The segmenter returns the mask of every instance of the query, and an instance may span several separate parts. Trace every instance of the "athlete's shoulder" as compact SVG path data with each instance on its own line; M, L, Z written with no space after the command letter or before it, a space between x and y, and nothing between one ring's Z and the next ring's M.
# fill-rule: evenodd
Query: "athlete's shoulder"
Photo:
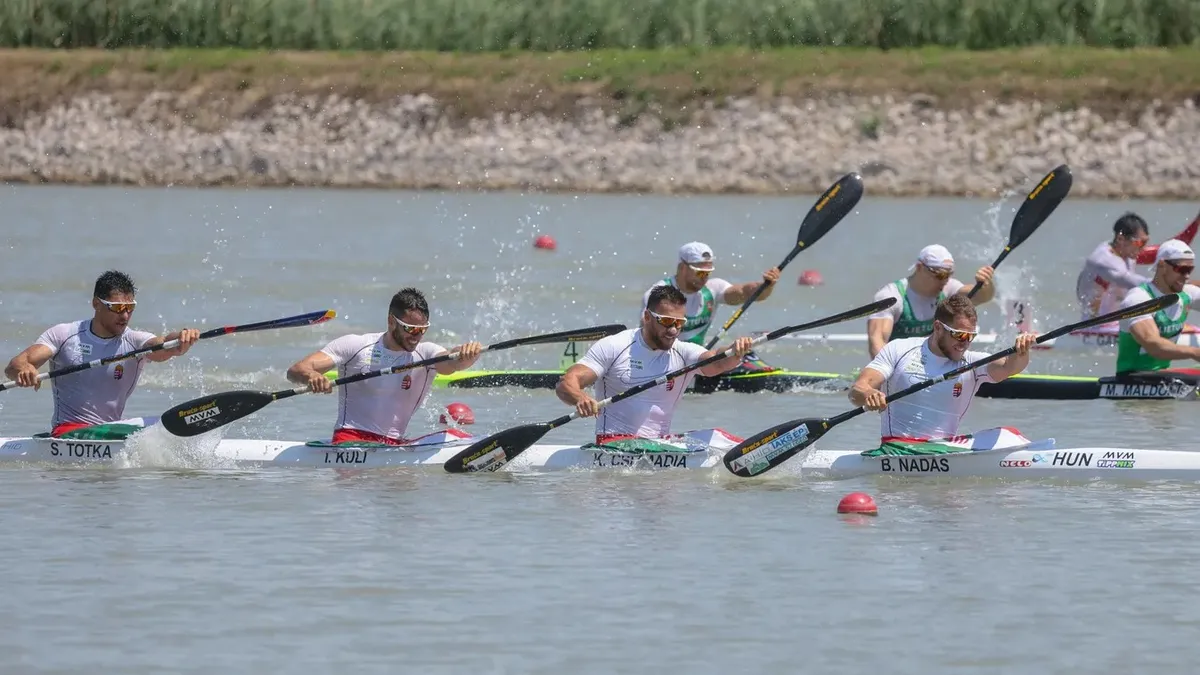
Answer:
M1144 286L1138 286L1129 290L1121 300L1120 307L1125 308L1150 300L1151 296Z
M72 321L55 324L49 327L44 331L39 339L43 341L51 340L60 343L72 337L78 336L84 333L87 329L90 320L84 320Z
M636 327L625 330L603 338L593 343L592 349L602 349L623 348L631 344L636 341L637 335L642 328Z

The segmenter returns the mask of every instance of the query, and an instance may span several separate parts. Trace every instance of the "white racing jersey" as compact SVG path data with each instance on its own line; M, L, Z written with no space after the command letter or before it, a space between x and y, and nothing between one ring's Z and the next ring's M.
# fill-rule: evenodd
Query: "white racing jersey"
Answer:
M436 374L431 366L365 380L338 387L339 399L339 410L335 429L354 429L396 439L403 439L413 415L418 410L431 387ZM385 346L383 340L384 333L346 335L332 341L321 350L333 360L341 377L432 358L446 350L442 346L428 342L420 342L414 352L392 351Z
M1135 272L1135 260L1122 258L1115 253L1108 242L1101 242L1085 260L1083 268L1077 278L1076 296L1079 300L1082 318L1087 319L1114 311L1119 308L1125 294L1131 289L1147 282L1151 279Z
M889 404L881 415L881 438L933 439L957 436L960 422L965 415L980 384L992 381L985 365L957 377L931 386ZM886 379L881 391L887 396L913 385L939 376L973 361L987 357L988 353L967 351L962 360L954 361L934 355L928 345L928 338L907 338L890 341L866 367L880 372Z
M596 342L578 362L592 370L598 376L594 398L600 401L672 371L699 362L706 351L702 346L678 340L666 351L654 350L643 341L641 327L626 330ZM669 435L674 410L697 371L692 372L632 397L606 406L597 417L596 435L631 435L646 438L659 438Z
M122 419L127 401L136 387L145 363L144 355L51 380L54 404L52 426L67 423L103 424L116 422ZM91 331L91 319L58 324L46 330L34 343L48 347L52 353L48 369L55 370L113 356L142 348L156 336L152 333L127 328L121 335L110 338L100 338Z

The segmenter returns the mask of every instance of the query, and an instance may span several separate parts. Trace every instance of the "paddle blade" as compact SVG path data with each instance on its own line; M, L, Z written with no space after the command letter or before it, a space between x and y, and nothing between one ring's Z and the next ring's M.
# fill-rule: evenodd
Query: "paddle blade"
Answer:
M800 420L792 420L763 431L747 439L727 452L722 459L727 469L735 475L746 478L764 473L781 464L814 442L831 427L826 419L812 418Z
M508 429L483 439L469 446L448 460L443 464L446 471L452 473L468 473L482 471L495 471L513 459L540 439L554 427L551 423L534 423Z
M272 394L264 392L240 390L225 392L191 400L177 405L162 413L160 422L168 432L176 436L185 437L194 436L220 427L247 416L266 406L275 399Z
M806 215L799 229L796 248L802 249L813 245L847 215L851 212L863 195L863 184L861 176L855 173L845 175L830 187L817 201Z
M1008 250L1014 249L1029 237L1054 211L1067 196L1072 186L1073 178L1070 168L1065 164L1057 167L1043 178L1024 200L1013 220L1009 235Z

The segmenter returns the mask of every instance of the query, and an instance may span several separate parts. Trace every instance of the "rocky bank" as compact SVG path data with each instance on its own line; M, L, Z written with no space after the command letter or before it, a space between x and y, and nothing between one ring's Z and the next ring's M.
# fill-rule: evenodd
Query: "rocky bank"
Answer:
M814 193L848 170L864 174L869 195L985 195L1024 185L1064 161L1074 169L1073 197L1200 198L1200 113L1189 99L1173 105L1156 102L1131 115L1103 115L1087 108L1065 110L1038 102L976 104L970 109L947 109L930 97L885 98L842 95L803 99L731 99L664 116L649 108L636 116L618 114L585 99L565 116L504 113L485 119L456 119L429 95L406 95L381 104L340 97L280 96L248 110L235 110L216 100L196 101L173 91L134 96L88 93L30 114L0 130L0 180L22 182L206 185L319 186L584 191Z

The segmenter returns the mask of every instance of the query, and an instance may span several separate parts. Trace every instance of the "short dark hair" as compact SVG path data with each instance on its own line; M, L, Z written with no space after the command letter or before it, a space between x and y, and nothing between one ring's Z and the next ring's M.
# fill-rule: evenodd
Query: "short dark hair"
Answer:
M977 321L977 311L972 301L963 294L953 294L942 301L936 306L934 319L948 325L957 317L963 317L973 321Z
M137 290L133 280L127 274L114 270L109 270L100 275L95 282L94 291L94 297L107 300L112 293L121 293L129 295L135 295Z
M1131 212L1127 212L1117 219L1113 226L1114 237L1121 235L1128 237L1133 237L1137 232L1142 231L1149 235L1149 230L1148 225L1145 220L1135 213Z
M674 305L686 305L687 300L683 293L674 286L665 284L656 286L652 288L648 296L646 308L652 311L659 309L662 304L666 303Z
M430 314L426 299L422 292L413 287L406 287L397 292L391 299L389 307L389 312L394 316L398 318L406 311L414 309L420 311L428 318Z

